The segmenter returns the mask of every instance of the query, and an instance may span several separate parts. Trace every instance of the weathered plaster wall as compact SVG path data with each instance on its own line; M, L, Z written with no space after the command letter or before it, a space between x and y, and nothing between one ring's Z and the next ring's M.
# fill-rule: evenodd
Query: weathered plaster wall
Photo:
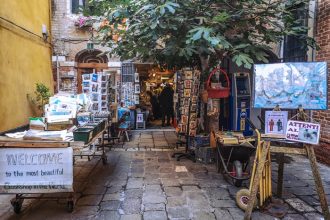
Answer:
M27 1L15 0L1 1L0 14L0 100L0 132L14 128L28 123L28 117L33 114L30 102L27 97L27 94L33 94L35 89L35 84L39 82L43 83L51 88L53 83L51 64L51 45L47 42L42 39L42 24L46 25L49 32L51 26L50 19L50 1L46 0L31 0ZM37 35L36 36L10 23L12 22Z

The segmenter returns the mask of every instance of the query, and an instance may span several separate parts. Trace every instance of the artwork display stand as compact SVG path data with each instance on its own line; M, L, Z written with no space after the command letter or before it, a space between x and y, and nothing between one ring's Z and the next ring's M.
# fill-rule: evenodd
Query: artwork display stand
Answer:
M193 162L197 162L196 161L195 155L193 151L189 150L189 145L191 136L189 135L190 127L190 114L191 102L190 100L189 107L188 120L187 129L187 133L183 134L181 134L185 136L185 152L177 152L172 154L173 159L175 156L177 159L177 161L180 161L181 158L186 158L193 161Z
M267 158L266 159L267 151L278 154L278 168L277 191L277 197L282 198L283 184L284 160L284 154L288 154L305 155L308 159L311 166L313 176L315 183L316 190L319 197L323 215L325 220L330 220L330 214L321 177L318 169L317 162L313 146L309 144L303 144L303 147L295 146L271 146L271 140L269 143L264 145L261 154L261 158L257 166L257 171L254 178L252 188L250 192L250 195L247 208L245 211L244 220L250 220L251 218L253 208L256 201L259 185ZM293 118L297 116L297 120L306 121L311 118L307 115L301 107L298 107L298 112ZM289 142L285 144L290 144Z
M192 70L192 78L190 82L190 87L189 89L185 88L184 91L188 91L190 94L190 96L185 98L185 99L189 99L188 108L188 118L185 132L179 132L179 136L180 135L185 137L185 142L179 142L177 143L181 145L185 144L185 152L181 152L173 153L172 156L173 158L176 157L178 162L181 158L186 158L191 160L194 162L196 162L195 154L193 150L189 148L189 144L190 146L192 140L191 139L195 136L193 131L196 131L191 128L191 122L194 122L197 126L197 119L193 119L196 121L192 121L192 114L196 114L196 118L197 118L196 107L192 110L192 105L196 105L197 101L196 99L194 104L192 98L198 91L198 86L196 87L197 83L199 83L198 77L194 76L194 71L196 71L197 70ZM184 115L186 114L181 114Z

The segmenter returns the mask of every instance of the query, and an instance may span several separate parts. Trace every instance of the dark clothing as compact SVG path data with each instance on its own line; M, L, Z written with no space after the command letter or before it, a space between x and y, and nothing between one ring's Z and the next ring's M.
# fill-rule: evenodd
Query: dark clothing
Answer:
M150 102L152 106L152 110L154 119L156 119L160 118L160 112L159 105L157 97L158 96L152 95L150 97Z
M159 101L162 108L164 108L169 109L173 107L173 96L174 92L172 88L168 86L166 86L162 91L159 96Z
M167 117L167 125L170 125L170 118L172 117L173 113L173 96L174 92L172 88L170 86L166 86L163 90L159 96L159 100L162 111L162 125L164 126L165 121L165 117Z
M172 117L172 111L166 111L166 109L162 109L162 126L165 126L165 116L166 118L166 125L169 126L170 124L170 120Z

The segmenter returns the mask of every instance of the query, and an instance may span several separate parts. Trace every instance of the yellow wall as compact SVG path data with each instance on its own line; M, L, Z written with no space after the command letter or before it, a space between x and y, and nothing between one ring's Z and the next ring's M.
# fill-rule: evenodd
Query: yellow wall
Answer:
M49 38L46 43L40 38L42 35L42 23L47 26L48 31L50 31L50 0L31 0L27 1L17 0L2 0L0 8L0 132L18 127L28 123L28 117L33 115L30 102L27 97L27 94L33 94L35 89L35 84L39 82L43 83L52 89L53 83L51 65L51 48ZM25 31L6 21L2 17L40 36L35 36Z

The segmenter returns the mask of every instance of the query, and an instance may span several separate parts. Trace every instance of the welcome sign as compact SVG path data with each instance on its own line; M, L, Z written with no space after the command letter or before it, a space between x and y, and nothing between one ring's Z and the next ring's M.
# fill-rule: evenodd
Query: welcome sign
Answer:
M66 192L73 192L73 152L72 148L4 148L0 150L0 193L37 193Z
M286 139L288 140L305 143L318 145L317 144L319 143L320 131L320 124L299 121L289 120L287 126L286 135Z

